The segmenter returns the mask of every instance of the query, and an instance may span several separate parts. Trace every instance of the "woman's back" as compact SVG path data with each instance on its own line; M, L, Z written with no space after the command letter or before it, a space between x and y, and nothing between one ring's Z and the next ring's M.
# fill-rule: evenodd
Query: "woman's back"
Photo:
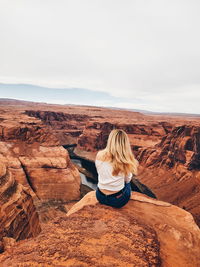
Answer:
M130 182L132 175L131 171L127 176L125 174L121 173L120 173L117 175L113 175L113 167L110 161L108 161L109 159L109 157L103 154L103 151L100 151L97 156L96 159L95 164L97 169L98 175L98 185L99 189L103 189L111 191L117 191L121 190L124 186L125 182Z
M127 203L130 198L131 190L130 181L132 177L132 173L136 174L137 170L137 161L132 153L128 137L126 133L122 130L115 129L110 132L106 148L103 150L98 152L95 162L98 174L98 183L96 192L96 196L99 202L103 204L119 208L123 206Z

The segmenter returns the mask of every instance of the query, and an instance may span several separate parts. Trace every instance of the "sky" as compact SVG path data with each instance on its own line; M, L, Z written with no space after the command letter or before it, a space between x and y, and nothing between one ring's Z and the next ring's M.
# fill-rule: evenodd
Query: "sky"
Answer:
M26 84L31 98L33 92L30 85L47 87L51 90L69 90L74 89L78 93L77 89L81 89L85 92L95 91L97 101L83 98L80 104L91 104L106 106L113 106L163 112L175 112L200 113L200 36L199 32L200 18L200 0L75 0L0 0L0 83L7 84ZM66 103L67 99L52 99L47 96L44 102ZM12 94L12 98L21 98L18 85ZM10 97L5 91L0 97ZM36 101L43 101L39 93ZM102 97L98 98L100 91Z

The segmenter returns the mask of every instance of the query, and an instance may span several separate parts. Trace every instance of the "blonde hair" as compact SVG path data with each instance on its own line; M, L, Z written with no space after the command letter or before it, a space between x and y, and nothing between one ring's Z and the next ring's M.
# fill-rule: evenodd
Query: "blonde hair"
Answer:
M108 160L112 165L113 168L112 175L119 175L117 174L122 173L127 176L130 172L136 175L137 173L138 162L135 158L132 152L128 136L123 130L119 129L115 129L110 132L108 139L106 148L102 151L104 156L104 160Z

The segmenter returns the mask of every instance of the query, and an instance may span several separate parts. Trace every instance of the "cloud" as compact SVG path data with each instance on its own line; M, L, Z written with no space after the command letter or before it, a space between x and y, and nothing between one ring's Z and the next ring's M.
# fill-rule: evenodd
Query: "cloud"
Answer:
M189 1L183 0L166 1L162 0L137 1L107 0L58 0L28 0L0 0L0 30L1 34L0 49L0 82L15 83L24 83L61 88L85 88L96 91L107 92L115 97L126 97L134 103L135 98L140 99L140 104L150 110L177 111L184 112L188 110L200 113L199 103L200 97L199 93L200 89L200 42L199 29L200 19L199 14L200 2L193 0ZM189 99L187 104L183 103Z

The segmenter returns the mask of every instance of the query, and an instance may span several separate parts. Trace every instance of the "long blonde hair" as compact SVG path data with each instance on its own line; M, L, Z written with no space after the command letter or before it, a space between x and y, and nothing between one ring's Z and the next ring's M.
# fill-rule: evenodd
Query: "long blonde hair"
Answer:
M137 173L138 162L135 158L132 152L128 136L123 130L119 129L115 129L110 132L108 139L106 148L103 150L104 154L104 159L109 161L112 165L113 168L112 175L119 175L117 174L122 173L127 176L130 172L136 175Z

